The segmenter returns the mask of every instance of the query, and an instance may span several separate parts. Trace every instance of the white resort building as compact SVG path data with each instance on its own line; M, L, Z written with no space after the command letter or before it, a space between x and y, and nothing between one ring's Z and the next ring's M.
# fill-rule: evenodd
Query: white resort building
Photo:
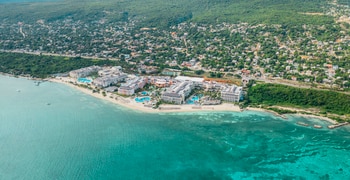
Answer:
M179 82L167 89L167 91L162 94L161 99L164 101L176 104L182 104L185 102L185 98L190 94L194 87L194 83L191 81L182 81L180 82Z
M97 66L92 66L88 67L75 70L69 72L69 76L73 78L78 78L85 77L89 75L94 72L96 72L102 69L101 67Z
M240 100L243 95L242 87L234 85L230 85L232 86L227 86L222 89L221 92L221 97L224 101L233 102L239 102Z
M127 75L122 73L118 75L117 74L113 74L108 76L105 76L97 78L93 81L93 83L95 86L104 88L109 86L113 84L115 84L121 81L124 81L127 77Z
M125 83L122 84L121 87L118 88L118 94L125 95L133 95L137 89L143 88L147 83L148 81L147 77L136 77L134 78L129 80Z

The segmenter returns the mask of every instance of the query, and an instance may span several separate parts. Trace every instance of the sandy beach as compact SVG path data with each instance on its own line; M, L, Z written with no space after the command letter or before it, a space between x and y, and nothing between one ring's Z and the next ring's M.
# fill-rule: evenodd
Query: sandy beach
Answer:
M123 97L115 94L106 92L106 96L103 96L102 93L96 93L98 92L93 93L92 90L72 84L71 82L75 82L75 80L71 78L66 78L62 77L63 78L55 78L45 79L51 82L59 83L64 84L71 87L76 89L82 92L97 98L108 101L115 104L120 105L124 107L138 111L149 113L157 113L180 112L199 112L203 111L208 112L212 111L218 112L222 111L241 112L241 109L237 105L226 103L219 105L206 106L190 105L162 105L157 109L152 109L152 105L146 106L142 103L137 103L134 99L130 98ZM332 124L338 124L337 121L331 119L327 117L298 113L294 115L305 117L320 119L328 122ZM256 111L272 113L276 116L286 119L286 117L277 113L273 111L260 108L253 108L249 107L245 110ZM298 109L292 109L298 112Z

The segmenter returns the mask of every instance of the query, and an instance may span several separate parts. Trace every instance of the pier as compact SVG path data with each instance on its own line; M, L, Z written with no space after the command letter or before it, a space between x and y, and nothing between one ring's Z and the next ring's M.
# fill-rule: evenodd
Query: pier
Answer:
M314 125L313 127L317 129L321 129L323 127L319 125Z
M305 126L306 127L310 125L303 122L299 122L301 121L297 122L298 125Z
M328 126L329 129L333 129L336 128L350 124L348 123L350 122L346 122L342 123L331 125Z

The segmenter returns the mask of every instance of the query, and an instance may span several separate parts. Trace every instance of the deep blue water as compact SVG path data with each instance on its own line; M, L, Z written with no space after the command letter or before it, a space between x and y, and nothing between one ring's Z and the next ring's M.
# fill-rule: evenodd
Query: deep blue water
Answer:
M138 112L96 99L64 85L46 82L36 86L33 81L0 76L0 179L255 179L348 179L350 166L350 135L348 127L332 130L298 126L295 122L300 121L320 124L326 127L327 123L319 120L294 117L284 120L266 113L254 112L233 113L229 112L207 113L190 113L148 114Z

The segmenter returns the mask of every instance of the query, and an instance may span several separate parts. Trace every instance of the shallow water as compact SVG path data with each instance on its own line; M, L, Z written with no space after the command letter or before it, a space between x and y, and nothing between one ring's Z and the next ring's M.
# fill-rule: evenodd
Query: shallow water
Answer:
M296 121L302 121L312 124L329 125L323 121L292 116L287 121L267 113L249 111L241 113L234 112L200 113L179 113L145 114L128 109L91 97L64 85L46 82L36 86L33 81L0 76L0 179L167 179L269 179L273 178L282 179L347 179L350 175L349 151L350 147L350 136L348 127L332 130L298 126Z

